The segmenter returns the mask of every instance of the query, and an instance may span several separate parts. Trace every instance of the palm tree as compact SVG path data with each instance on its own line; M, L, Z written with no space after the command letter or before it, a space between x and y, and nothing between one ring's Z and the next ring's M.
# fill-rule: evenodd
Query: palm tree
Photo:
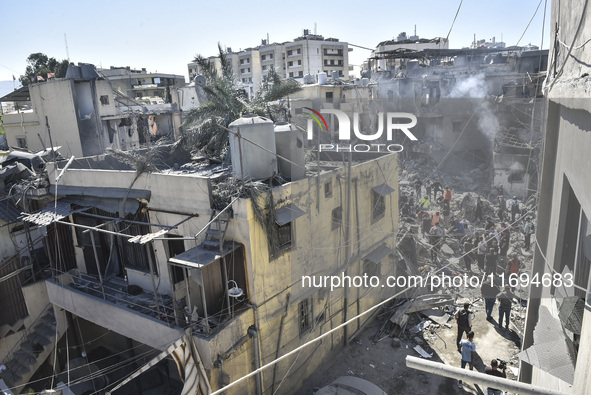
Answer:
M285 111L284 104L271 104L271 103L300 90L299 84L294 80L284 81L273 69L269 72L256 96L250 102L243 91L237 88L230 59L219 43L218 46L220 71L216 69L215 63L200 55L196 56L194 60L197 64L202 74L206 79L206 83L202 88L207 102L196 108L189 110L184 125L191 130L183 136L183 144L197 147L210 157L222 157L228 149L228 133L226 129L230 123L237 119L243 114L248 112L270 117L275 122L278 114Z

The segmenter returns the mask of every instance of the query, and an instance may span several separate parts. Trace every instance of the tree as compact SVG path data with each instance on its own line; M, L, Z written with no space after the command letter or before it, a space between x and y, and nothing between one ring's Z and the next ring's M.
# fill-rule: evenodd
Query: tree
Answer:
M226 53L218 43L219 59L219 72L216 68L215 63L200 55L196 56L194 60L197 64L201 73L206 79L206 83L202 88L207 101L198 107L188 111L186 120L184 125L192 128L184 137L185 142L190 144L201 150L210 157L222 157L226 152L229 140L226 128L243 114L247 112L270 117L273 121L279 113L284 112L282 108L277 109L270 103L302 89L295 80L284 81L278 74L271 70L261 86L259 91L252 101L248 100L243 90L237 89L231 62Z
M43 79L47 79L47 73L55 73L55 78L63 78L66 74L67 68L69 64L68 60L63 60L59 61L52 57L49 57L43 53L31 53L27 59L27 66L24 75L19 76L19 80L23 86L27 86L32 82L37 82L37 76L41 76Z

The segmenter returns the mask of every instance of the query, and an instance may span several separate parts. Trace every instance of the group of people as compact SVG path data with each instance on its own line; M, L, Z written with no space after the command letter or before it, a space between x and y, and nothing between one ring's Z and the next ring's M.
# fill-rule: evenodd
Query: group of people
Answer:
M476 345L474 341L475 334L472 328L472 321L474 313L470 309L470 303L464 303L463 309L456 312L455 316L457 324L457 337L456 341L458 352L461 352L461 367L463 370L467 364L470 370L474 370L474 363L476 355ZM494 288L494 283L491 287L490 280L488 284L483 284L483 297L485 294L487 320L491 320L492 309L496 298L499 302L499 321L498 328L502 330L503 318L505 319L505 330L509 327L511 307L515 300L518 299L511 291L509 286L505 286L504 291L498 292L498 288ZM492 359L490 367L485 368L485 373L495 376L506 378L506 365L500 366L498 360ZM502 391L489 387L487 391L487 395L500 395ZM462 380L459 380L458 385L462 389ZM492 294L492 304L489 302ZM467 339L462 339L465 333ZM490 292L497 292L496 294Z

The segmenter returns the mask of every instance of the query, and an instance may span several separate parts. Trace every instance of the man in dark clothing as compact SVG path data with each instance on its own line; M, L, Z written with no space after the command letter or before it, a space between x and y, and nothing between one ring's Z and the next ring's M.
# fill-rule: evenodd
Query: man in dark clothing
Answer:
M530 217L527 217L526 220L523 231L524 235L524 244L525 250L529 251L530 250L531 242L531 236L535 231L535 227Z
M495 222L494 224L493 220L489 217L486 218L485 226L485 230L487 231L492 229L496 227Z
M502 328L503 321L503 317L505 317L505 329L509 329L509 321L511 309L514 302L513 299L517 299L517 296L512 293L509 285L505 285L504 291L500 293L496 296L500 303L499 308L499 328Z
M477 197L475 213L475 217L474 221L477 221L482 222L483 208L483 204L480 196Z
M499 262L501 266L502 269L504 270L506 266L506 259L510 244L510 237L505 233L506 234L501 233L501 242L499 248Z
M434 194L434 199L436 202L437 198L438 192L442 191L442 195L443 195L443 191L441 183L436 179L432 184L431 186L433 190Z
M444 234L443 230L440 226L439 222L436 222L434 226L430 229L429 233L430 237L430 242L432 246L431 251L431 258L433 262L435 262L439 251L441 247L440 244L442 238Z
M420 179L416 179L415 183L414 181L415 191L418 199L419 197L419 200L422 196L421 187L422 189L422 182Z
M501 196L503 195L499 196L499 205L498 216L501 221L505 220L504 219L505 214L506 210L506 203L503 196Z
M513 196L513 200L511 204L511 223L514 223L516 215L521 213L520 207L520 203L516 196Z
M464 333L468 334L471 330L471 322L473 313L469 310L470 304L465 302L463 310L459 310L455 315L456 320L457 324L457 335L456 344L458 348L458 351L461 351L460 342Z
M486 262L485 271L487 275L491 273L496 274L496 269L498 260L499 250L497 240L493 237L491 246L487 249Z
M426 195L429 200L431 200L431 195L432 185L430 181L431 180L427 180L425 184Z
M463 240L464 258L464 263L467 270L467 271L472 272L471 267L473 260L473 251L472 251L474 247L473 242L471 237L467 236L465 236Z
M476 240L478 240L477 251L477 260L478 266L482 272L483 270L484 272L485 264L485 258L487 250L487 243L484 237L485 236L481 236Z
M493 359L491 362L491 367L486 367L485 369L485 373L489 375L504 378L506 378L506 365L504 365L502 371L498 370L499 365L497 360ZM502 395L503 391L493 388L488 387L487 391L487 395Z
M496 301L496 297L499 293L499 289L493 279L492 283L489 276L486 277L481 286L481 292L485 302L486 319L491 321L492 317L492 312Z

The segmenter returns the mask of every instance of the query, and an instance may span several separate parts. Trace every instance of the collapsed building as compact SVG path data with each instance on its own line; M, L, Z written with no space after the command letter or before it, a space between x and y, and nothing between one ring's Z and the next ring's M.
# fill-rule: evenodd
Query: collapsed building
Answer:
M219 389L346 321L396 289L340 287L329 292L329 287L302 284L302 276L346 275L395 275L407 271L394 256L398 221L397 154L355 154L349 163L331 153L316 153L314 163L305 161L303 134L281 124L275 132L271 122L261 117L243 117L230 126L241 136L230 141L233 165L213 165L202 159L184 164L175 147L161 145L134 155L118 153L47 163L47 185L26 195L27 207L17 219L46 254L39 264L43 277L10 290L20 295L20 311L11 321L2 350L4 371L0 372L0 385L17 393L31 386L37 390L51 386L54 371L61 386L80 394L92 386L96 391L130 373L183 339L195 365L199 367L196 380L202 392ZM365 324L364 316L317 344L230 389L228 393L267 393L281 387L282 393L291 393L333 352L343 346ZM171 358L144 367L151 372L122 386L120 394L166 386L179 389L184 386ZM25 260L19 259L9 274L18 279ZM80 375L68 385L66 373ZM109 369L110 364L120 367L119 371Z

